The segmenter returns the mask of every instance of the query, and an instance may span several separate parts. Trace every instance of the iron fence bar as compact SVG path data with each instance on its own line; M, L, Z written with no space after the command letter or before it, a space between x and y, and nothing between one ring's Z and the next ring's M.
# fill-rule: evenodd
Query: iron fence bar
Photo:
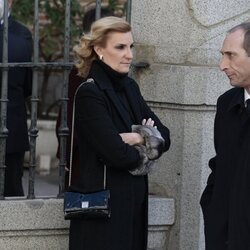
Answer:
M103 1L99 0L96 0L96 5L95 16L95 20L96 20L100 19L101 15L101 2Z
M24 68L30 67L36 69L53 68L59 68L59 69L63 68L70 69L73 65L75 63L71 62L66 63L62 62L54 62L36 63L19 62L17 63L7 63L9 64L0 63L0 68L21 67L26 67Z
M4 66L5 66L2 70L2 76L1 97L1 110L0 117L1 115L0 121L1 119L0 132L0 199L3 200L4 198L4 194L5 172L5 167L6 169L5 161L6 145L6 141L8 134L8 130L6 126L7 115L8 89L8 67L7 69L8 61L8 1L6 0L4 2L4 10L3 37L3 44L2 61Z
M64 69L63 76L62 96L61 101L61 118L59 132L60 147L59 174L59 192L58 197L62 197L64 192L65 186L65 179L66 157L66 153L67 139L69 132L68 125L67 125L68 93L68 83L69 69ZM69 62L69 58L70 36L70 8L71 10L70 0L66 0L65 13L65 24L64 45L64 64L67 64Z
M15 68L22 67L26 67L24 68L30 67L33 69L38 70L38 71L45 68L64 69L70 70L73 67L74 63L72 62L65 63L63 62L42 63L32 63L23 62L19 63L0 63L0 68L3 69L7 69L15 67ZM149 66L148 63L143 62L137 63L132 62L132 67L141 68L146 68Z
M36 68L33 69L32 86L31 109L31 121L29 130L30 142L30 150L29 173L28 194L27 198L30 199L34 199L35 197L34 189L35 175L35 169L37 164L36 161L36 140L39 131L37 127L37 118L38 100L39 102L38 93L38 72ZM38 0L35 0L34 9L34 38L33 57L33 61L35 65L37 65L39 61L39 4Z
M126 16L126 20L130 23L131 23L131 16L132 4L132 0L127 0Z

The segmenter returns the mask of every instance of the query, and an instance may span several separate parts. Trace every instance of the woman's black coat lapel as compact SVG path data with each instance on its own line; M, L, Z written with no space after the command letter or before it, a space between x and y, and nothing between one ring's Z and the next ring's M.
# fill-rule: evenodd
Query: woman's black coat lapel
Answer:
M98 70L98 74L96 71L95 73L95 67L93 67L93 69L91 73L91 78L93 78L98 87L104 92L113 104L117 110L118 113L121 119L124 123L126 127L129 131L131 130L131 126L129 121L131 120L128 113L125 109L124 107L119 100L117 95L116 94L111 82L108 78L106 74L100 70Z
M131 107L131 109L135 118L135 124L141 124L142 120L141 113L142 115L142 111L140 109L140 104L139 97L134 87L133 86L135 85L129 84L132 82L127 82L129 83L125 85L125 90L128 100L129 103ZM132 79L129 80L132 81Z

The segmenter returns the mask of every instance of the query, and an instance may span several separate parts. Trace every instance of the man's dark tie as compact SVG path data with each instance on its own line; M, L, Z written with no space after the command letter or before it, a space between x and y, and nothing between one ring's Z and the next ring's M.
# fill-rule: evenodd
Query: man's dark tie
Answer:
M250 99L247 99L246 102L246 110L249 116L250 114Z

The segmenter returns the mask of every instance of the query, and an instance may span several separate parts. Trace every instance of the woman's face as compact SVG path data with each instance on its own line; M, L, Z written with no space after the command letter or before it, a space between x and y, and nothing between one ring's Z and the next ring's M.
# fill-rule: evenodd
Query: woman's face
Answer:
M95 50L99 57L101 54L103 57L103 62L110 66L112 69L120 73L127 73L129 70L132 61L133 55L132 53L133 43L132 33L130 32L123 33L117 32L111 32L108 37L105 48L95 46Z

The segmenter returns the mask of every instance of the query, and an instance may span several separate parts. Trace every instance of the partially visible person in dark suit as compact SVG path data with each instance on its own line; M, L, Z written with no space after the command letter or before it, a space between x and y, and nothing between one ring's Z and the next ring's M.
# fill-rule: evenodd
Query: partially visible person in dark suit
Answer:
M73 100L75 92L78 87L85 79L78 75L77 68L73 67L69 75L68 94L69 102L68 100L67 119L67 123L69 130L69 135L67 139L66 162L67 166L65 173L65 190L68 186L68 177L69 173L68 168L70 156L70 152L71 132L72 114L73 104ZM73 145L72 164L74 167L74 171L72 171L72 175L71 177L74 181L79 175L79 155L78 144L76 136L75 136L73 141ZM89 32L91 25L95 20L96 9L89 9L84 15L82 22L82 27L83 33ZM60 143L58 134L60 125L61 117L59 109L59 113L56 126L56 132L58 140L57 158L61 157L59 153L60 147ZM102 7L101 10L101 17L111 16L113 14L108 8Z
M92 24L96 19L96 10L97 9L93 8L85 12L83 18L82 23L83 33L85 33L89 32ZM100 16L103 17L112 16L114 13L107 7L102 7L101 10Z
M7 115L7 123L8 135L6 145L6 158L5 162L6 166L5 173L5 183L4 196L23 196L24 194L22 183L23 168L23 164L25 151L29 151L29 144L27 124L27 117L25 101L31 95L32 87L32 72L30 68L22 67L10 67L8 73L8 92ZM8 26L8 62L31 62L32 56L32 38L31 33L25 26L13 19L13 18L9 10ZM0 35L0 59L2 62L3 36L3 20L1 16ZM8 5L10 10L13 0L8 0ZM2 73L0 77L1 87L2 85ZM3 0L1 0L1 6L3 6ZM3 11L1 11L3 15Z
M222 57L219 67L225 73L233 87L218 98L214 130L214 140L216 155L209 162L209 166L212 171L208 179L207 184L200 201L203 212L205 228L205 234L206 250L250 250L250 108L249 104L250 100L250 21L239 25L229 30L223 43L221 50Z
M76 66L80 75L91 80L81 85L76 95L75 112L75 131L79 145L80 159L80 172L77 180L73 180L69 190L86 193L98 191L103 189L103 181L105 172L106 187L110 192L111 218L73 219L70 224L69 250L147 250L148 206L148 181L147 176L149 163L155 159L142 155L137 145L147 147L146 139L140 133L132 132L132 124L157 127L159 133L165 142L160 149L158 148L157 158L170 147L170 140L169 131L149 107L145 101L136 82L128 76L133 57L133 38L130 24L123 19L111 16L99 19L92 24L90 32L82 36L74 50L77 58Z

